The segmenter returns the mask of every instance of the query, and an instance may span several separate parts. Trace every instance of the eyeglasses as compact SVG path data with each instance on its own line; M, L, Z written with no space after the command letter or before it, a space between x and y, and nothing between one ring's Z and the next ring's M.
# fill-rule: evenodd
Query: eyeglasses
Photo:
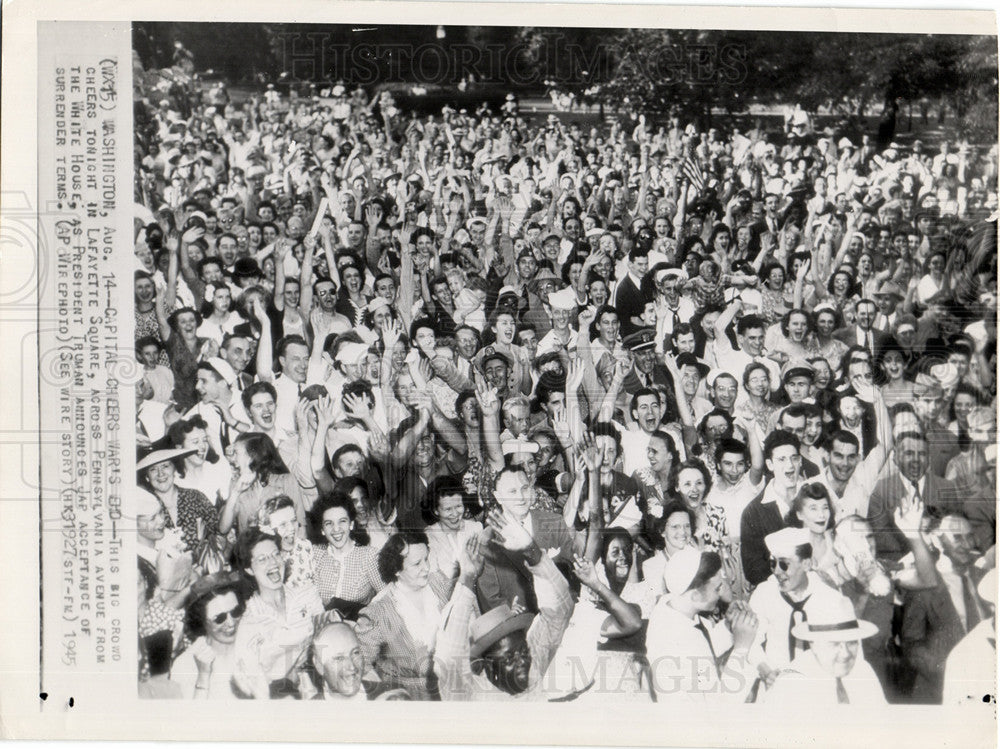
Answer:
M268 563L272 561L280 561L281 557L280 552L276 551L270 554L262 556L256 556L253 558L253 562L259 565L263 565Z
M769 560L769 567L772 572L777 568L783 572L787 572L789 568L791 563L787 560L783 559L779 560L772 557Z
M245 605L241 603L234 608L230 610L222 612L211 618L215 625L222 625L227 618L231 618L235 621L241 618L245 610Z

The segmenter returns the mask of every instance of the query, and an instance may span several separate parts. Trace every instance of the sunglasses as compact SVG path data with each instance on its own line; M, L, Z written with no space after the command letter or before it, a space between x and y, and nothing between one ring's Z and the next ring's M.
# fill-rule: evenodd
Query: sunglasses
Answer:
M769 567L772 572L777 568L783 572L787 572L789 568L791 563L787 560L779 560L772 557L769 560Z
M245 609L245 605L241 603L234 608L230 610L222 612L213 617L212 620L216 625L222 625L229 616L235 621L241 618Z

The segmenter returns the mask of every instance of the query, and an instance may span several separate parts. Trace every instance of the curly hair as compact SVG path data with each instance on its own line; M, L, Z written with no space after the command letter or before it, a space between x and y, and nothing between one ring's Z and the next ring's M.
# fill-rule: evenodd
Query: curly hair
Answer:
M352 526L349 536L358 546L367 546L370 542L370 537L365 529L356 524L357 512L352 499L347 493L336 490L320 497L309 512L307 518L307 530L310 541L317 545L327 545L327 540L323 533L323 527L324 515L331 509L340 508L344 509Z

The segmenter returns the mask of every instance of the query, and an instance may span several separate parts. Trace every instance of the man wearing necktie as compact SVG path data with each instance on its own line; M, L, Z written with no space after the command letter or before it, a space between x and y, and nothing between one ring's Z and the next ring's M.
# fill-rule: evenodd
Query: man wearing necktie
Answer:
M770 554L771 575L755 589L748 603L760 622L757 639L750 656L765 684L771 684L782 668L786 667L804 650L808 649L810 643L797 639L792 633L795 627L811 618L812 611L818 606L830 608L845 597L824 582L813 570L811 535L807 529L787 527L766 536L765 543Z
M795 626L792 635L810 646L801 652L779 675L761 700L786 708L790 706L815 709L830 706L852 706L868 708L887 705L881 685L870 665L858 656L862 640L878 633L878 627L870 622L857 619L852 605L848 599L842 597L814 608L809 619Z
M939 580L936 587L909 592L904 599L901 635L904 655L917 673L911 698L915 703L938 704L942 699L945 662L955 645L983 620L989 618L989 605L979 597L976 589L985 573L976 563L979 556L971 526L967 518L957 509L932 514L925 532L931 545L941 553L936 564Z
M875 358L887 342L888 334L873 328L878 312L878 308L875 302L869 299L862 299L856 305L856 324L842 328L834 333L834 337L848 346L862 346Z

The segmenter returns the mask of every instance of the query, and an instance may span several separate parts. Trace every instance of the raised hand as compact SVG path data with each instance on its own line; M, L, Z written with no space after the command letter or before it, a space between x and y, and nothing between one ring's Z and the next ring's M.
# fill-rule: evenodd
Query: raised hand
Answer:
M368 447L372 457L379 460L383 460L388 457L390 449L388 438L381 430L376 427L371 429L369 437Z
M597 587L601 584L594 565L592 561L579 555L574 555L573 571L576 577L585 585L589 588L593 589Z
M468 582L474 582L482 572L486 559L486 549L493 532L486 528L483 532L471 535L460 549L458 563L459 561L460 575Z
M917 496L908 497L904 495L893 513L893 519L898 529L908 538L914 538L919 537L922 519L924 515L925 505Z
M496 388L488 386L485 382L478 382L476 389L476 395L480 408L483 417L494 416L498 414L500 408L500 404Z
M585 372L583 363L577 358L570 361L569 368L567 373L566 390L571 392L577 390L581 385L583 381Z
M181 237L181 242L186 245L190 244L205 236L205 229L195 226L186 230Z
M492 529L496 537L496 541L509 551L516 552L523 552L528 550L536 544L528 531L508 514L499 509L494 509L487 514L487 526Z
M265 308L260 298L255 296L252 303L252 312L256 320L263 326L269 324L269 322Z
M366 397L359 394L350 393L343 396L343 400L344 408L348 415L359 420L365 421L371 418L372 414L371 405Z
M579 311L578 318L579 330L582 331L589 327L593 323L596 318L596 308L593 306L589 306Z
M578 447L581 456L588 471L595 474L599 469L602 463L602 457L600 451L592 434L588 432L583 435Z
M366 207L364 214L365 216L365 221L370 231L374 231L382 217L382 212L380 207L375 202Z
M334 423L336 416L336 405L333 398L328 395L322 395L315 403L315 409L319 424L324 430Z

